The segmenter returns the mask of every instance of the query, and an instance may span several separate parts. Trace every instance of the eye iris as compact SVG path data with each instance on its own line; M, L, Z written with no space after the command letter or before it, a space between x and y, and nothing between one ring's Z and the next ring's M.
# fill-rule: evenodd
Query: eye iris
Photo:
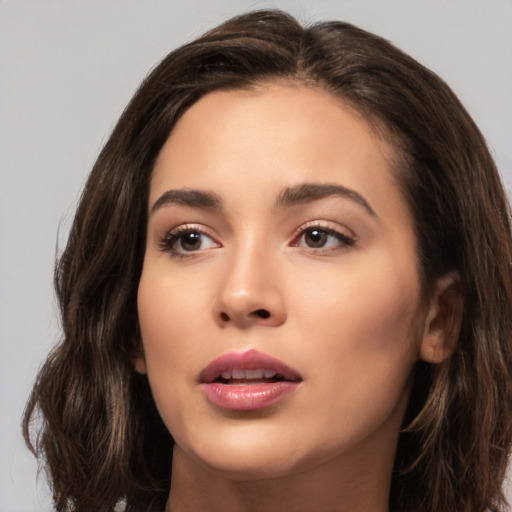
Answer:
M305 234L305 238L306 244L310 247L323 247L327 241L328 234L324 231L318 229L314 229L309 231Z
M191 232L182 235L181 237L180 244L183 250L190 251L196 250L200 248L201 244L201 237L200 233L195 232Z

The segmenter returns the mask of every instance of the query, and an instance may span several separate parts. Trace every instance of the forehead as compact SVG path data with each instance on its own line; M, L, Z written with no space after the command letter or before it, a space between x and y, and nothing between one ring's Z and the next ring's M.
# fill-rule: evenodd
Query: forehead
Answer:
M289 181L322 180L322 172L341 179L361 180L374 179L376 175L387 181L392 177L394 151L360 114L326 91L297 84L259 85L251 90L219 91L209 93L188 109L177 123L156 162L152 182L152 195L166 186L196 186L212 178L218 182L239 180L247 182L265 180L270 183L282 178Z

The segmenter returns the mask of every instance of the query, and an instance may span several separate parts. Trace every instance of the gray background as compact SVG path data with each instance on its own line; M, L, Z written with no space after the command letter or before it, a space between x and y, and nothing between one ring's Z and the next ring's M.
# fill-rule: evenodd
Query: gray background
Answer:
M319 0L257 2L245 0L130 1L126 0L78 1L66 0L0 0L0 389L0 512L50 511L48 496L43 477L36 486L36 465L23 445L18 424L38 366L58 336L58 322L51 281L56 244L63 245L80 190L93 162L120 113L146 72L170 50L229 17L249 9L273 6L292 11L303 20L344 19L390 39L440 75L452 86L477 122L488 141L509 189L512 185L512 1L506 0Z

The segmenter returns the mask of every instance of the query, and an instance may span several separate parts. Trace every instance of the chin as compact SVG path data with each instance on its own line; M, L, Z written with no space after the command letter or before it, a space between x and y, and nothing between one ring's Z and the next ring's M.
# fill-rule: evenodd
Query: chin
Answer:
M309 465L302 461L298 461L292 457L275 457L273 450L264 451L260 450L255 450L253 454L247 454L241 457L239 453L222 452L219 457L203 457L202 462L207 465L208 469L220 477L235 481L252 481L281 478L293 475L301 472L307 470Z
M185 450L204 468L220 477L236 481L252 481L287 477L307 471L320 465L333 456L332 446L312 445L305 442L301 442L302 436L279 429L254 428L254 426L245 425L209 439L196 440Z

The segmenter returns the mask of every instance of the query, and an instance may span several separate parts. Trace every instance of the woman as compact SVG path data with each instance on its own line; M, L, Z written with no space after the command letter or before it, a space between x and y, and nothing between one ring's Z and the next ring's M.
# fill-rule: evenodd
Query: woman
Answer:
M144 81L103 149L84 190L67 245L56 270L56 287L62 314L63 340L43 366L25 414L24 429L29 444L29 423L38 408L44 421L33 450L45 457L57 510L109 510L124 500L127 510L264 511L282 510L349 511L476 511L504 509L502 486L511 440L510 384L512 319L511 236L509 209L498 175L480 132L449 88L435 75L385 41L348 24L333 22L304 28L285 13L261 11L235 18L170 54Z

